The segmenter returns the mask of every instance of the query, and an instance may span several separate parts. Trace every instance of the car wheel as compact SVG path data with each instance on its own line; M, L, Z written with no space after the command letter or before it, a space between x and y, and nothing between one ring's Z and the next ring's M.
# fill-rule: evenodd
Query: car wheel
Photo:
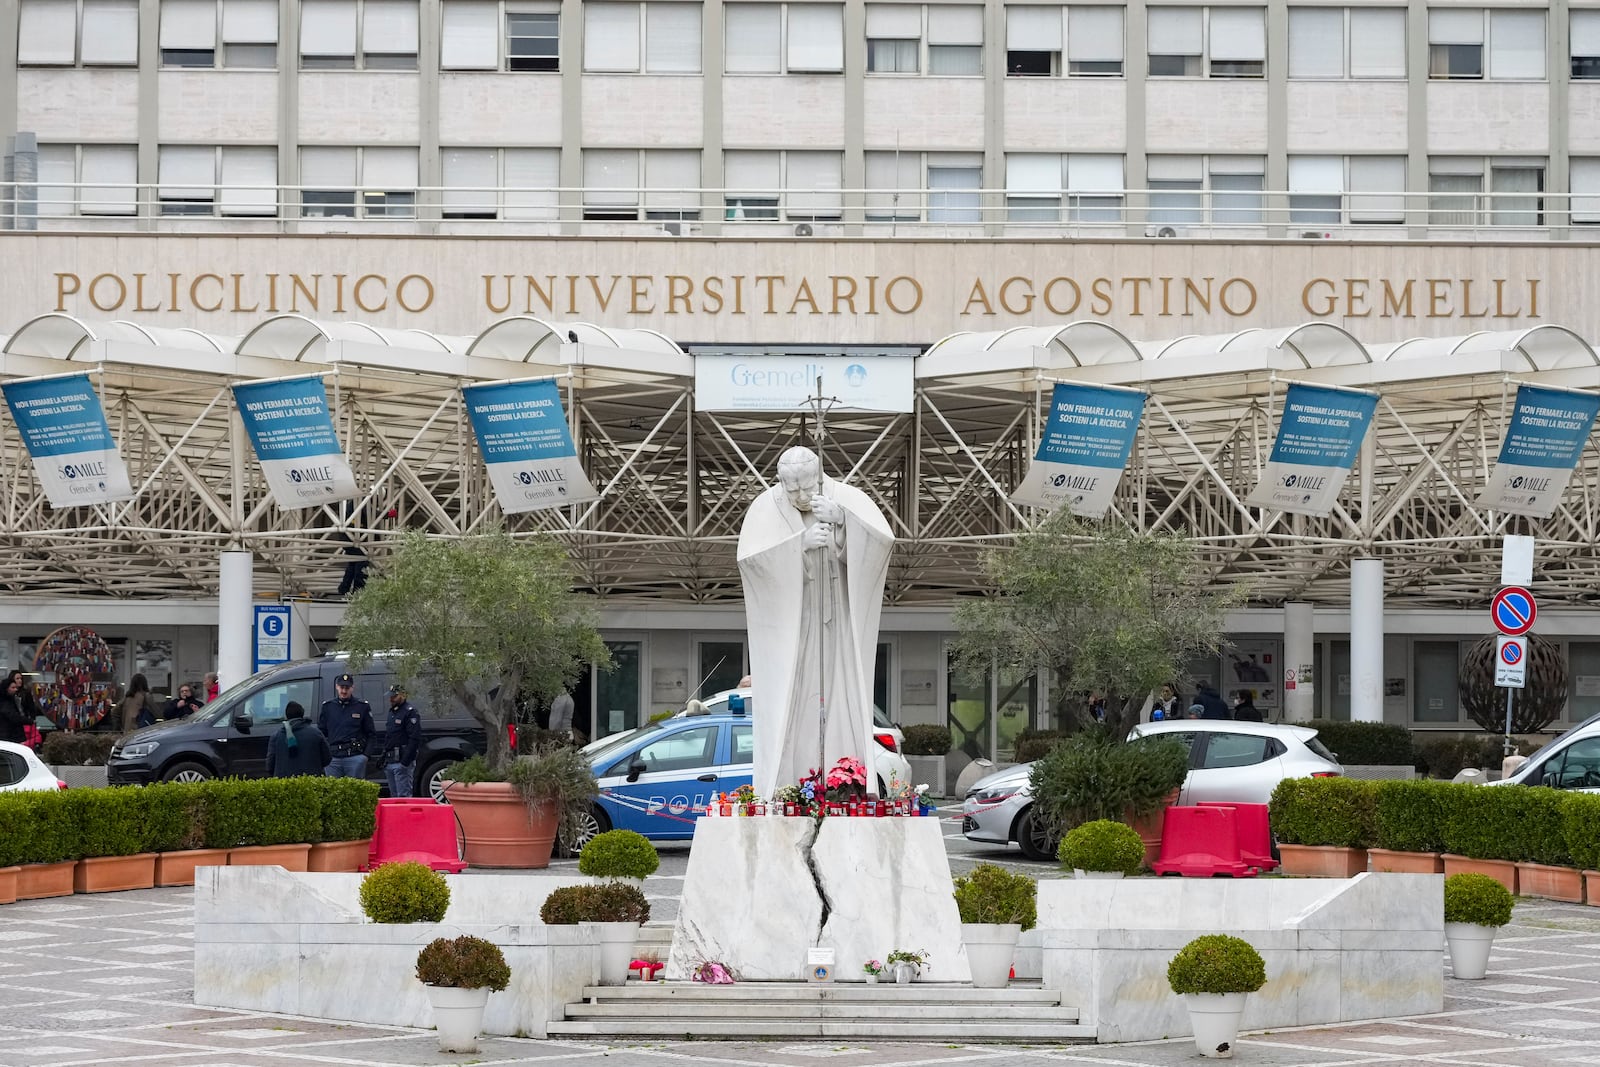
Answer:
M575 856L594 837L611 829L610 819L603 810L596 805L583 817L576 837L573 842L559 841L556 850L563 856Z
M1049 827L1045 824L1043 818L1035 818L1035 807L1030 805L1018 818L1015 831L1015 836L1023 855L1030 860L1055 860L1059 843L1052 835Z
M434 762L426 767L421 777L422 788L418 790L419 795L426 795L438 803L445 803L444 791L445 783L442 773L455 761L448 759L444 759Z
M197 762L187 761L174 764L166 769L163 775L163 780L167 782L200 782L210 780L216 777L209 767Z

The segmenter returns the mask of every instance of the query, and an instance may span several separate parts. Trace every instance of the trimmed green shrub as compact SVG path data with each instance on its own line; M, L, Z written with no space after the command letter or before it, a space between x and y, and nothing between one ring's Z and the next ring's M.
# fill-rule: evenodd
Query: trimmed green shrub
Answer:
M1095 820L1076 827L1064 836L1058 849L1058 858L1064 868L1089 872L1121 872L1125 874L1136 874L1145 860L1145 846L1138 833L1126 824L1110 820Z
M506 779L529 806L551 805L557 813L557 838L563 841L576 841L583 832L599 788L588 757L572 746L542 748L535 755L518 757L507 773Z
M473 989L486 987L494 991L503 991L509 984L511 972L500 949L489 941L472 936L463 936L453 939L438 938L426 945L417 956L416 977L422 984L443 987Z
M548 925L571 925L583 922L649 922L650 906L642 892L633 885L617 882L557 888L547 897L540 911L541 920Z
M324 778L303 777L253 781L219 780L203 783L210 793L209 813L204 840L207 848L223 848L313 842L320 839L322 824L321 809Z
M69 791L29 792L16 794L21 799L19 821L12 824L19 838L16 849L17 863L59 863L83 858L82 839L81 798L89 794L92 790L67 790Z
M142 787L147 796L146 814L149 821L149 851L172 852L203 847L212 793L204 783L184 783L174 782Z
M1569 794L1563 791L1543 786L1510 785L1487 790L1495 795L1492 802L1500 809L1496 820L1502 825L1515 826L1516 830L1502 842L1502 858L1514 861L1561 866L1571 865L1572 859L1564 834L1563 813Z
M1167 973L1170 987L1176 994L1208 994L1249 993L1260 989L1266 980L1264 962L1261 956L1248 942L1236 937L1214 934L1196 938L1183 947L1170 962Z
M1321 743L1334 752L1341 765L1352 766L1376 765L1409 767L1414 765L1415 755L1411 732L1403 726L1381 723L1313 720L1309 725L1315 729Z
M659 868L659 857L655 846L640 834L630 830L614 829L597 835L584 845L579 853L579 872L585 875L604 878L629 878L644 879Z
M1353 848L1371 848L1376 839L1376 783L1340 777L1284 779L1275 789L1269 804L1269 816L1273 832L1281 843L1301 845Z
M1448 780L1453 779L1463 768L1498 768L1504 758L1502 736L1491 734L1476 734L1456 737L1432 737L1415 741L1415 767L1429 777ZM1541 745L1527 741L1517 741L1516 750L1523 755L1532 755Z
M442 922L449 905L451 895L445 876L418 862L396 862L382 864L363 877L359 892L362 910L372 922L401 924L424 922Z
M1023 741L1016 742L1013 755L1016 763L1032 763L1044 758L1057 743L1059 739L1049 738L1033 738Z
M48 765L67 766L104 766L108 761L111 749L121 737L115 733L85 733L56 730L46 735L39 748L38 754L41 760Z
M1512 816L1514 806L1500 795L1515 787L1486 787L1476 785L1462 785L1451 793L1444 826L1443 841L1445 851L1475 859L1510 860L1515 847L1514 839L1524 831Z
M14 866L25 862L22 857L25 836L20 830L28 825L26 821L31 815L31 806L28 800L30 794L21 792L0 792L0 867Z
M1033 765L1029 780L1035 800L1035 817L1047 820L1055 837L1088 821L1142 816L1160 809L1170 794L1180 788L1188 772L1188 751L1180 742L1152 736L1124 743L1104 729L1091 727L1062 740Z
M74 791L74 803L80 823L81 855L87 857L127 856L153 851L150 818L151 796L146 790L129 786Z
M1512 895L1499 881L1486 875L1474 873L1462 873L1449 876L1444 882L1444 921L1448 923L1467 923L1484 926L1497 927L1506 925L1511 919L1513 903Z
M904 755L935 756L947 754L951 750L952 744L951 732L947 726L922 724L904 727Z
M1443 833L1452 795L1455 790L1476 787L1425 780L1384 780L1377 784L1376 815L1376 847L1397 851L1439 853L1444 851Z
M376 783L350 778L332 778L323 780L320 787L322 798L320 814L321 831L319 840L326 842L355 841L372 838L375 828L375 812L380 790Z
M1562 827L1566 845L1575 866L1588 870L1600 869L1600 794L1572 793L1567 796L1562 812Z
M954 895L962 923L1020 924L1023 930L1033 929L1036 921L1036 881L1024 874L1014 874L995 864L979 863L968 875L954 879Z

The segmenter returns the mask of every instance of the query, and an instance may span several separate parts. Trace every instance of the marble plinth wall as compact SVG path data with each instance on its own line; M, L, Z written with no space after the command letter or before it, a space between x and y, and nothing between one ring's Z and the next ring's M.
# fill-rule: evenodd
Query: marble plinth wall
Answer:
M684 980L700 962L714 960L728 964L742 980L795 980L804 977L808 948L833 948L837 980L861 980L861 963L870 958L884 959L892 949L924 950L931 956L921 980L963 983L970 980L939 819L915 818L827 818L818 823L806 818L714 818L697 820L666 976L670 980Z
M1198 879L1048 880L1039 883L1038 917L1042 943L1044 985L1062 990L1063 1002L1078 1007L1082 1023L1096 1026L1100 1042L1158 1039L1190 1034L1187 1011L1166 981L1167 963L1180 948L1201 933L1229 933L1251 942L1266 960L1267 984L1249 997L1241 1025L1245 1029L1308 1025L1429 1013L1443 1011L1442 876L1367 873L1348 880L1202 880Z
M482 1031L489 1034L546 1037L548 1021L561 1017L564 1005L582 999L582 987L599 982L599 953L593 929L585 926L544 926L536 914L549 890L589 880L504 875L491 878L448 876L453 898L444 923L372 924L352 904L359 875L295 873L272 867L203 867L196 870L194 1000L199 1005L286 1013L333 1020L404 1025L428 1025L433 1016L425 990L414 975L417 952L433 938L471 934L500 946L513 973L509 989L489 996Z

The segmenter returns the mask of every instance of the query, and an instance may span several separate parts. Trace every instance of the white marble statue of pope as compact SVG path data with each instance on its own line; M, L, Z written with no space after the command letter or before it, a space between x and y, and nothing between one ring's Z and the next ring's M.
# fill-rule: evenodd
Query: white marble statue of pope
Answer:
M752 678L753 787L761 797L771 797L777 786L795 783L813 767L830 768L847 755L868 764L872 734L873 672L886 571L895 537L879 509L864 492L824 476L816 453L798 446L783 453L778 462L778 483L761 494L747 510L740 533L737 556L743 582ZM821 734L821 697L826 701L826 734ZM869 772L868 790L878 789Z

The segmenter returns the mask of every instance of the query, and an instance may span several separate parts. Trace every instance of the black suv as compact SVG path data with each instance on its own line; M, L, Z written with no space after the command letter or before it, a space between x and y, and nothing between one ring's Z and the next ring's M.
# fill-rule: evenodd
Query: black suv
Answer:
M195 781L219 777L264 778L267 750L271 732L282 728L284 708L293 700L300 703L314 722L323 700L335 698L333 679L350 670L345 656L335 654L268 668L229 689L194 715L138 730L117 742L106 765L109 784L142 784L157 781ZM484 728L456 701L443 708L432 708L426 685L419 683L410 698L422 714L423 741L417 757L414 794L439 796L439 775L450 763L484 751ZM368 750L367 777L382 783L382 739L388 711L387 691L395 678L383 660L372 660L356 676L355 695L371 703L376 734Z

